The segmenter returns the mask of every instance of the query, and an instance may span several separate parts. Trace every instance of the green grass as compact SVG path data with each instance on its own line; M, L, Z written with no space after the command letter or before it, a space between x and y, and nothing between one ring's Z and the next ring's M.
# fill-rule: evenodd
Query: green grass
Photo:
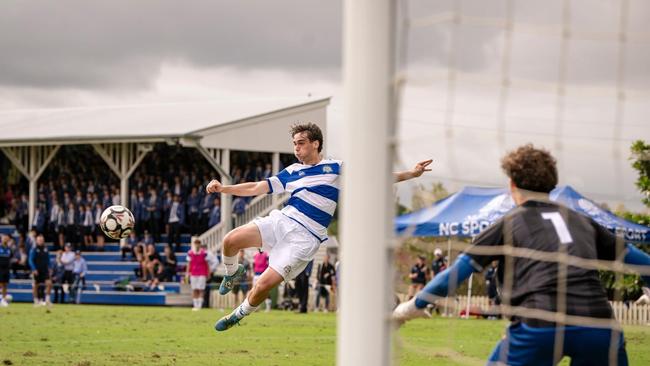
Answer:
M213 310L206 310L196 313L185 308L58 305L51 309L35 308L27 304L13 304L8 308L0 310L0 365L274 365L334 365L336 315L319 313L306 315L283 312L258 313L246 319L243 324L224 333L216 333L212 327L215 320L224 313ZM401 365L483 365L490 352L503 333L506 321L466 320L435 318L431 320L420 320L409 323L400 330L396 339L396 357ZM631 364L650 364L650 327L627 327L626 334Z

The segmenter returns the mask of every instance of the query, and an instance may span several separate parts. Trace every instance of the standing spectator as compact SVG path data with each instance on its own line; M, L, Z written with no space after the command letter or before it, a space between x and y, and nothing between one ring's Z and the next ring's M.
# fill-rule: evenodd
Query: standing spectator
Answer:
M135 228L137 233L142 233L144 228L144 224L148 219L148 213L145 208L145 201L144 192L138 189L136 200L132 201L133 213L135 221Z
M243 266L245 271L240 282L234 285L232 290L235 295L235 302L238 303L240 302L239 295L240 291L242 294L242 300L245 299L251 284L252 280L250 263L248 261L245 257L245 254L243 250L239 250L239 261Z
M56 232L56 236L55 240L56 244L55 248L63 248L65 243L65 212L63 208L59 208L56 217L54 224L54 231Z
M58 251L54 260L52 277L54 294L54 303L65 303L65 294L67 291L67 287L64 291L64 279L65 269L63 264L61 261L62 252Z
M63 252L60 257L60 261L64 268L64 272L62 276L62 286L67 294L68 290L72 285L74 281L74 272L73 274L74 267L75 253L73 252L71 244L67 243Z
M214 204L211 210L209 218L208 227L209 228L210 228L220 223L221 218L220 197L219 199L218 197L214 199Z
M101 251L105 250L104 249L105 240L103 232L100 227L101 221L101 216L103 212L103 208L100 202L95 204L95 208L93 212L94 220L94 224L93 231L95 238L97 248Z
M28 198L26 194L21 194L20 200L17 206L16 217L16 225L19 232L23 234L27 232L28 228L28 219L29 203Z
M309 279L311 276L313 265L313 259L307 265L303 271L295 278L295 289L299 299L300 304L299 313L307 313L308 302L309 286Z
M81 296L86 282L85 278L88 270L86 262L82 255L80 251L76 251L73 269L74 279L71 295L71 299L78 305L81 301Z
M73 202L68 203L68 208L65 214L65 233L67 242L72 243L76 250L78 244L77 237L77 230L78 216Z
M36 207L33 218L32 225L32 229L36 230L37 233L42 234L44 233L45 229L45 213L44 215L45 208L45 204L43 203L39 203Z
M0 307L7 307L8 303L6 300L8 285L10 281L10 269L12 254L11 250L9 246L9 237L2 234L0 245L0 285L1 289L0 298Z
M90 247L92 243L92 234L94 226L94 217L91 205L86 205L84 206L80 206L80 211L83 209L81 219L82 217L81 225L82 223L83 241L83 246L84 250Z
M206 251L200 247L201 241L197 239L193 242L192 247L187 254L187 259L188 263L185 277L189 279L193 293L193 311L197 311L201 309L203 305L203 292L205 289L207 277L209 273L209 265L207 261L207 251Z
M160 207L160 203L156 194L156 190L152 188L150 191L150 195L146 204L146 210L149 214L149 221L147 225L152 234L155 241L160 241L159 221L161 216Z
M59 215L62 210L58 203L58 201L55 196L52 200L52 204L49 211L49 228L48 232L50 240L55 243L55 250L61 249L62 247L58 240L58 229Z
M164 197L162 203L162 217L163 219L164 231L168 238L168 243L173 243L169 240L170 232L170 227L169 223L170 211L173 201L172 193L165 188L163 189Z
M322 296L325 300L325 304L324 313L329 311L330 298L330 294L336 294L336 271L334 267L330 262L329 254L326 254L323 263L319 265L318 272L318 289L316 299L316 306L315 310L319 311L320 299Z
M36 237L36 246L32 248L29 254L29 264L32 271L33 279L33 292L34 306L38 306L51 305L50 296L52 284L51 279L51 266L48 249L45 245L44 235L40 234Z
M258 251L254 257L254 262L253 266L254 274L252 283L253 287L264 271L268 268L269 264L269 257L267 253L263 251ZM265 298L265 312L269 312L271 309L272 301L270 297Z
M427 267L425 263L425 257L420 255L419 255L416 263L411 269L409 276L411 283L409 287L408 295L408 299L411 299L416 293L422 289L427 282L429 276Z
M500 301L497 289L498 282L497 278L498 266L498 261L493 261L488 268L485 274L485 280L489 301L490 306L493 307L497 305L500 305Z
M214 226L209 224L212 222L212 218L213 206L217 200L216 196L209 193L205 193L201 201L200 208L200 231L206 231L210 227Z
M432 277L443 271L447 268L447 263L446 259L443 255L442 249L438 248L437 247L434 251L434 256L435 256L431 266L432 273Z
M187 212L188 222L190 229L190 234L193 236L199 234L199 211L200 199L197 188L193 187L189 196L187 199Z
M176 244L176 250L179 251L181 246L180 239L180 231L181 227L184 223L185 217L185 211L183 206L180 201L180 195L174 195L169 212L168 221L169 229L169 245Z

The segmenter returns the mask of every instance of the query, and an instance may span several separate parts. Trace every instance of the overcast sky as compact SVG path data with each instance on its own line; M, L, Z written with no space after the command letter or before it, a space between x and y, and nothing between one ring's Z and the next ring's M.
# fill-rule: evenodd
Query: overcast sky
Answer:
M503 185L505 181L498 167L498 158L507 150L527 141L551 149L560 161L561 184L570 184L598 200L640 209L639 196L633 184L635 177L627 159L630 141L639 137L650 141L650 89L650 1L630 0L627 15L627 41L621 56L618 38L621 3L611 0L572 0L569 15L572 37L566 50L565 97L560 99L565 113L558 114L557 84L561 57L560 30L563 1L516 0L513 12L515 23L505 75L513 81L504 99L500 99L506 40L503 28L482 24L506 17L506 1L464 0L460 3L453 1L410 0L401 16L426 21L429 15L449 14L456 7L469 19L456 28L448 21L410 29L408 40L408 64L402 65L410 77L405 89L399 124L401 144L399 164L410 165L412 161L432 156L437 162L429 178L442 181L453 190L465 185ZM6 1L0 7L0 108L46 107L274 96L334 95L329 114L329 153L339 156L342 119L341 70L342 8L340 0L213 1ZM454 61L459 76L449 90L447 75L450 58ZM617 84L625 93L625 103L617 104ZM409 185L399 191L406 200ZM452 106L452 119L445 112ZM500 105L505 118L499 118Z

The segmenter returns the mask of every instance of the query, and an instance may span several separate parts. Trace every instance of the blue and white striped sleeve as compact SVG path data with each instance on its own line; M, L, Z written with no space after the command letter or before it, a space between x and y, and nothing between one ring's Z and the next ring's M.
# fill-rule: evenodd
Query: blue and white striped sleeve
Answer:
M287 169L281 170L281 172L274 176L270 177L266 179L269 186L269 194L279 194L284 192L287 183L291 174Z

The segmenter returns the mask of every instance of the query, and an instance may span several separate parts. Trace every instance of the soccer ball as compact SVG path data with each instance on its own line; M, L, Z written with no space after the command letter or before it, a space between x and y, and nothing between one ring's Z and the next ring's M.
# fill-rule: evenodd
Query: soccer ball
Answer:
M119 205L115 205L109 207L103 211L100 220L100 226L103 232L109 237L117 240L128 237L130 233L134 230L135 220L133 215L130 210L123 206Z

